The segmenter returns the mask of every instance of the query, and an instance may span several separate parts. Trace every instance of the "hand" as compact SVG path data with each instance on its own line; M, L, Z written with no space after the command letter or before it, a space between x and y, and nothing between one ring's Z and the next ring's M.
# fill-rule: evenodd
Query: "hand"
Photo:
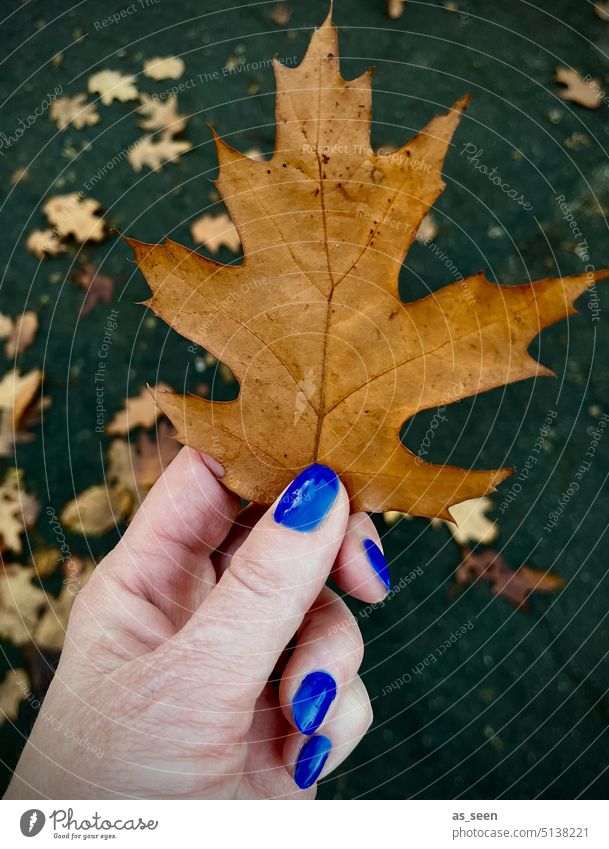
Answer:
M5 798L241 798L314 797L316 780L341 764L368 730L372 716L369 698L357 673L363 657L363 643L357 624L343 601L325 585L330 572L341 589L365 601L380 601L387 593L388 576L375 528L366 514L349 515L348 494L329 468L317 465L301 474L268 511L252 505L239 514L239 499L221 485L222 468L212 459L185 447L152 489L118 546L101 562L75 602L60 663ZM291 654L285 650L296 633L296 644Z

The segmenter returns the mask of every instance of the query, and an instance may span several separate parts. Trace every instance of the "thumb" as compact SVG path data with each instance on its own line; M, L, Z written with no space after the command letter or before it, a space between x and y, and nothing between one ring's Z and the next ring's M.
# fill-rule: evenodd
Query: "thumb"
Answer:
M314 465L302 472L255 525L246 540L233 556L231 563L214 589L185 626L175 637L183 651L185 645L217 659L214 663L214 678L220 686L217 691L225 703L238 704L244 708L252 707L272 672L280 655L301 624L304 616L318 596L329 575L345 534L349 513L348 495L334 472L326 466Z

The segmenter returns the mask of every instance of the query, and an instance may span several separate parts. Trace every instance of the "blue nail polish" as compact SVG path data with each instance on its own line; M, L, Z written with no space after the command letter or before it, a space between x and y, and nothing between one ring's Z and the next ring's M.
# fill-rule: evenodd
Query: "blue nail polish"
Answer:
M339 488L339 481L333 470L323 465L315 464L301 472L288 487L281 497L274 513L274 518L277 523L294 530L301 532L308 532L316 529L322 522L330 510L336 498Z
M328 737L322 735L318 735L309 738L304 744L301 749L295 766L294 779L299 788L304 789L309 788L317 779L322 771L332 747L332 743Z
M331 704L335 698L337 689L335 679L327 672L320 670L308 674L303 680L294 697L292 704L293 719L297 727L303 734L312 735L320 726Z
M388 591L391 585L389 570L386 560L379 546L371 539L363 539L363 545L369 562L378 578L382 581Z

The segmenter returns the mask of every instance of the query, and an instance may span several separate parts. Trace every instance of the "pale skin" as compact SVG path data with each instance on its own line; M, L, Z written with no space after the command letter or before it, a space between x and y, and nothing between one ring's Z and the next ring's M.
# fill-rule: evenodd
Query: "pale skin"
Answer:
M317 784L301 791L294 782L294 765L307 738L295 726L291 702L304 677L315 670L326 670L336 681L337 693L318 732L330 738L333 747L318 780L322 780L348 756L366 732L372 720L370 700L358 673L363 657L363 642L357 623L341 598L325 586L330 573L342 591L366 602L380 602L388 591L370 567L361 545L365 537L381 542L367 514L349 515L349 501L343 485L320 527L305 534L277 524L270 509L252 507L240 512L240 500L220 483L224 471L214 459L184 447L148 495L119 544L101 563L77 597L69 623L62 658L5 798L314 798Z

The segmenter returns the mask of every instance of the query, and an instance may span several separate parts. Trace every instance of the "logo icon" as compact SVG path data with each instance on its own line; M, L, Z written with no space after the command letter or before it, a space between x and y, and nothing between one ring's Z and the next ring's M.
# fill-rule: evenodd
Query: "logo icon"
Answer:
M38 809L30 809L23 813L20 820L20 828L23 835L29 837L33 837L40 833L45 823L46 818L43 812Z

